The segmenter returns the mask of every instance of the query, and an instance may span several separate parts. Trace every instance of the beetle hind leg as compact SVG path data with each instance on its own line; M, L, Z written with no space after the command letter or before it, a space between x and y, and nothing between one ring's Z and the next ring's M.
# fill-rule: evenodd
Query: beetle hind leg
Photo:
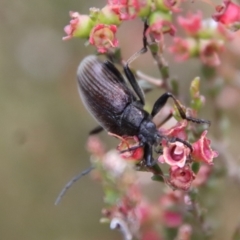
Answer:
M94 135L99 133L103 131L105 129L101 126L98 126L94 128L89 132L89 135Z
M195 123L202 124L206 124L210 125L210 121L202 119L195 118L190 116L187 116L180 103L175 97L174 95L168 92L166 92L158 98L154 105L152 110L151 115L153 117L159 112L166 103L169 98L172 98L175 104L182 119L187 119L185 120L191 121Z

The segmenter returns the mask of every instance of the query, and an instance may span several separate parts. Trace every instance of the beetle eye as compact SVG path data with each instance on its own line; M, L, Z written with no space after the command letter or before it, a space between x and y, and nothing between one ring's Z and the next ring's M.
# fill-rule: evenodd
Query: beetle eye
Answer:
M146 128L147 126L147 129L151 130L155 130L156 128L155 124L151 122L148 122Z

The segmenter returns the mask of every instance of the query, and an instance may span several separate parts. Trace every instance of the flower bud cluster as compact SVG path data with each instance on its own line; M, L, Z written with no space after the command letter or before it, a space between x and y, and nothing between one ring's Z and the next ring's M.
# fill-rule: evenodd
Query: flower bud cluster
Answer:
M107 5L101 9L95 8L90 8L90 12L89 15L83 15L77 12L70 12L71 21L64 29L67 36L63 37L63 40L67 40L76 37L87 39L90 44L96 47L99 53L105 53L111 49L118 47L118 41L116 37L117 27L124 21L133 19L139 17L147 20L149 25L148 33L153 35L156 41L162 40L163 34L168 33L173 36L176 30L172 23L172 12L178 12L178 2L171 0L108 0Z
M126 161L126 156L123 158L115 151L106 152L99 138L95 137L89 137L87 145L87 149L92 153L92 163L95 169L92 175L95 180L101 183L104 189L104 200L106 205L102 211L101 223L109 223L111 229L119 228L124 236L124 239L131 239L135 238L143 240L147 240L162 239L163 229L159 229L160 225L167 229L179 229L179 236L186 234L189 236L191 235L191 228L184 229L187 225L184 223L187 212L187 204L185 199L189 197L185 192L177 190L173 191L169 189L162 194L157 200L151 202L144 197L142 191L137 175L130 161ZM126 139L132 143L134 139ZM182 238L187 240L189 238Z
M211 67L215 67L220 65L220 58L219 56L224 49L225 41L231 39L231 33L227 31L221 23L217 23L212 19L202 20L202 14L199 10L196 14L189 14L185 17L179 16L177 20L180 28L183 29L187 37L183 38L179 37L175 37L173 40L173 44L169 47L169 51L174 54L176 61L184 61L190 58L195 57L200 58L201 62L205 65Z

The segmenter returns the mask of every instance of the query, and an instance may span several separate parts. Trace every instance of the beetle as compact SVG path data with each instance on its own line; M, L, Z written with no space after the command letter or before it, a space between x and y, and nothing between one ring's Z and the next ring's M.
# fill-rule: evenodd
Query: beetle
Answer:
M192 150L191 144L179 138L175 137L170 138L160 133L152 119L163 107L169 98L172 98L180 114L181 118L197 123L205 123L210 124L210 122L205 120L186 116L185 112L178 101L172 93L168 92L161 95L154 104L150 114L144 110L145 101L142 89L139 86L133 73L129 68L129 64L136 58L147 51L147 40L146 35L147 25L145 22L143 37L143 48L129 59L124 66L124 73L132 88L131 90L123 76L111 61L107 60L103 62L94 55L86 56L81 62L77 70L77 79L79 94L86 108L99 124L99 126L91 131L90 134L95 134L105 129L107 131L119 136L137 136L139 141L139 145L128 149L130 151L140 147L144 147L144 165L150 168L156 165L152 155L152 147L160 144L163 139L171 142L180 141ZM89 173L94 167L90 167L72 179L64 188L57 199L55 204L58 204L68 188L75 182L83 176Z
M97 133L103 129L119 136L137 136L139 140L139 147L144 147L144 156L145 164L150 167L155 163L152 156L152 147L159 144L161 140L166 139L171 142L178 141L182 142L190 148L192 147L189 143L179 138L168 138L160 133L152 119L162 108L166 103L169 98L172 98L178 109L180 116L184 119L198 123L206 123L206 121L187 116L176 98L169 91L159 97L153 106L151 114L143 109L145 103L143 93L136 80L127 63L124 67L124 72L134 91L129 88L123 77L116 67L109 60L102 62L96 56L92 55L83 59L78 68L77 73L77 79L80 96L86 108L100 125L101 126L91 131L91 134Z

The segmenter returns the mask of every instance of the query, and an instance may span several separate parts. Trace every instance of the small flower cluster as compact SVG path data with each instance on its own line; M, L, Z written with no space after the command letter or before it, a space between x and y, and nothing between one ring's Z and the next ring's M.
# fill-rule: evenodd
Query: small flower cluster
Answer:
M233 39L233 34L225 28L236 30L240 28L240 6L234 3L229 0L225 0L222 5L216 6L216 12L211 18L204 20L202 18L202 14L199 10L196 14L189 13L186 17L180 16L177 18L180 28L183 29L187 36L186 38L176 37L173 40L173 45L169 47L169 51L174 54L176 61L184 61L192 57L198 57L204 65L211 67L215 67L220 65L220 61L219 54L224 50L224 46L227 41Z
M134 238L145 240L162 240L164 235L162 230L175 229L175 240L190 240L194 229L190 221L186 221L186 216L193 208L193 218L202 218L195 215L198 210L191 196L197 189L207 183L211 173L214 160L219 154L212 149L210 140L207 136L208 132L204 127L183 119L179 115L176 106L171 112L176 121L172 127L159 126L158 130L161 140L155 150L156 160L153 167L146 165L143 147L139 146L139 140L137 136L119 136L109 133L120 140L117 150L107 152L98 137L90 137L87 146L92 156L91 160L94 170L91 175L103 185L106 207L102 212L103 216L102 222L109 222L112 229L116 228L121 230L126 240ZM215 68L221 64L220 55L227 41L231 40L233 36L229 29L237 30L240 26L240 6L228 0L224 0L223 4L216 7L216 13L208 20L203 20L201 11L194 14L190 13L185 17L179 15L181 11L180 5L184 0L108 0L106 6L101 9L91 8L88 15L82 15L77 12L70 12L71 21L64 29L66 33L65 40L77 37L85 39L97 49L98 53L106 54L111 53L116 63L123 63L122 59L117 59L120 51L118 47L119 43L116 36L119 27L122 22L134 19L138 17L147 22L148 27L144 33L152 41L147 43L149 49L160 70L162 84L155 85L167 91L175 91L174 86L168 88L170 77L169 70L162 53L165 47L164 38L165 34L172 36L173 44L168 48L177 61L185 61L191 58L199 58L204 66ZM165 186L173 188L163 194L157 203L151 203L143 196L136 169L153 173L153 180L164 182ZM195 119L205 102L205 98L201 95L199 90L200 78L195 78L190 85L191 108L187 108L176 101L182 108L186 115ZM186 38L176 36L177 27L173 23L173 15L177 19L178 25L185 32ZM168 167L166 173L162 171L162 163Z
M137 17L147 20L149 27L147 31L156 42L163 43L163 35L167 33L174 37L176 29L172 21L172 15L180 12L182 10L179 7L181 0L177 1L173 0L108 0L107 5L101 9L91 8L89 15L83 15L76 12L70 12L71 21L64 29L67 36L63 37L63 41L76 37L87 39L90 44L96 47L99 53L107 53L110 49L118 47L119 43L116 37L116 33L119 25L124 21L133 19ZM223 49L225 39L232 36L226 31L222 24L234 29L238 29L240 25L240 7L229 0L225 0L222 5L217 5L215 14L211 17L220 24L214 24L213 20L203 21L201 13L190 14L185 18L181 16L177 18L180 26L186 33L189 37L185 38L177 37L173 39L174 43L169 49L175 56L177 60L181 61L186 60L191 57L200 57L203 64L214 67L220 64L219 54Z
M173 36L176 30L172 23L172 11L176 12L180 9L177 8L178 2L169 0L119 0L108 0L108 4L101 9L94 8L90 8L90 12L89 15L82 15L77 12L70 12L71 22L64 29L67 36L63 37L63 40L67 40L76 37L87 39L90 44L95 46L99 53L106 53L112 48L118 47L118 41L116 37L117 27L124 21L133 19L137 17L148 19L149 28L147 32L153 34L156 41L161 41L164 33L168 33Z
M106 206L102 211L103 218L102 216L101 222L110 224L110 228L120 230L124 236L124 239L131 239L134 237L143 240L155 240L163 239L164 231L169 231L165 229L178 229L177 235L179 240L190 240L192 232L192 228L189 224L185 222L188 214L188 209L192 203L190 197L187 193L178 190L174 191L169 189L155 202L149 202L144 196L137 175L132 166L133 166L131 161L127 161L119 155L117 151L112 151L106 152L100 140L96 137L90 137L88 140L87 147L92 155L92 163L95 169L92 173L93 178L103 185L105 195L104 199ZM199 177L198 184L203 184L203 177ZM132 142L134 139L128 139Z
M176 37L173 40L173 46L169 47L169 51L174 54L176 61L184 61L192 57L196 57L200 58L201 62L205 65L212 67L219 66L220 62L219 54L223 51L226 39L231 39L231 34L224 27L221 23L217 23L212 19L202 21L202 15L199 10L196 14L189 14L185 17L179 16L177 20L179 25L181 29L183 29L187 36L186 38Z

